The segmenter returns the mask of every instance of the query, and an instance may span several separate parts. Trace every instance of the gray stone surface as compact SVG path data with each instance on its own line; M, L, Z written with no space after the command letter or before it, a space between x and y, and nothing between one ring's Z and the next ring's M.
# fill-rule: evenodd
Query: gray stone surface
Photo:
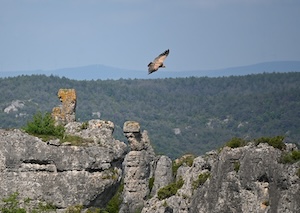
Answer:
M266 144L259 144L257 147L252 144L247 146L233 149L226 147L219 153L212 151L203 156L195 158L192 167L183 166L178 169L178 173L182 176L184 183L183 187L177 191L176 195L160 201L156 196L146 201L142 213L158 212L191 213L197 212L202 213L208 213L253 212L258 213L262 212L275 213L293 213L300 212L300 178L295 174L300 167L300 162L292 164L282 164L277 162L283 152ZM203 185L195 186L195 182L198 178L199 174L209 172L210 176Z
M137 122L129 122L138 128L127 128L125 134L129 143L129 152L126 144L113 138L114 125L111 121L92 120L87 123L71 122L66 125L67 134L76 135L88 140L83 146L74 146L69 142L63 145L57 140L44 142L19 130L0 130L0 199L14 192L19 191L22 198L31 198L38 201L45 201L53 204L62 210L73 205L82 204L86 207L92 206L103 207L114 194L122 180L124 184L120 213L133 213L137 212L148 213L164 213L168 212L179 213L228 213L235 212L276 213L300 213L300 179L297 173L300 167L300 161L293 164L283 164L278 162L283 152L266 144L260 144L256 147L253 143L246 146L234 149L226 147L219 151L211 151L202 156L196 157L191 166L184 164L178 168L176 178L172 173L172 161L166 156L155 156L147 131L139 132L140 128ZM158 199L157 193L159 189L180 178L185 182L175 195L162 200ZM198 184L199 175L209 173L210 177L203 184ZM297 150L296 146L287 144L286 151ZM154 178L154 184L151 192L149 188L150 178Z
M5 197L17 191L20 193L20 197L53 203L58 208L63 209L76 204L82 204L87 207L92 206L103 207L114 194L122 178L122 163L128 148L125 143L113 139L111 135L112 131L106 129L107 125L98 128L96 132L91 129L85 129L86 138L97 139L105 137L110 139L103 145L96 143L92 143L81 146L62 146L56 141L43 142L38 138L27 134L19 130L0 130L0 194L0 198ZM103 132L108 134L102 134Z
M119 212L124 213L137 212L141 210L144 206L144 202L148 197L150 192L149 187L149 180L150 178L152 161L154 160L155 156L152 146L150 145L150 141L148 137L147 131L143 131L143 133L137 132L136 128L133 129L131 128L126 129L126 126L129 122L126 122L124 125L125 132L124 133L127 138L131 148L131 150L126 156L123 163L124 175L124 180L123 201ZM130 122L136 124L133 126L140 126L137 122Z
M156 166L154 170L154 182L153 187L151 193L151 195L155 195L158 189L165 186L169 184L173 181L172 168L172 161L169 157L165 156L160 156L157 161Z

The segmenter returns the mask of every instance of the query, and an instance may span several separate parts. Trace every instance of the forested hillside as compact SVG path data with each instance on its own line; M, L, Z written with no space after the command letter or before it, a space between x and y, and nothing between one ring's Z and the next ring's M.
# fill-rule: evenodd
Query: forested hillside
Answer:
M220 146L233 137L252 138L268 136L284 135L287 141L300 142L300 72L293 73L277 73L213 78L203 77L198 78L194 77L186 78L140 80L142 79L120 80L77 81L53 76L48 77L43 75L23 76L8 78L0 78L0 128L22 127L37 111L50 112L52 108L60 104L57 93L60 88L75 88L77 93L77 105L76 112L77 120L84 121L100 117L100 119L113 121L116 127L115 132L116 138L125 141L122 131L123 123L128 120L134 120L139 122L142 128L147 130L157 153L163 153L171 157L177 157L186 153L191 153L199 155Z

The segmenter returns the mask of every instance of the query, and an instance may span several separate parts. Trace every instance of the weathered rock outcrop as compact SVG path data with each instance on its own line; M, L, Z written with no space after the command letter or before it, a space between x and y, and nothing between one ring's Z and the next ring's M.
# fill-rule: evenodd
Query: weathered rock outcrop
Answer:
M76 101L77 101L76 93L75 89L60 89L58 92L58 97L62 103L62 105L58 107L54 107L52 111L52 115L55 120L56 124L66 125L66 124L70 122L74 122L75 120Z
M184 183L174 196L161 200L156 195L145 203L145 206L142 211L144 213L156 212L161 213L167 212L180 213L188 212L192 213L196 212L203 213L211 212L216 213L245 212L293 213L300 212L300 179L296 174L300 166L300 162L293 164L282 164L278 162L282 152L266 144L261 144L257 146L251 144L247 146L233 149L226 147L219 153L215 151L210 152L203 156L195 158L191 167L182 165L178 170L177 174L183 178ZM204 173L208 179L205 182Z
M150 145L150 141L148 137L147 131L140 132L140 127L139 123L132 121L126 121L123 128L124 133L127 138L131 148L131 150L126 156L123 163L124 175L124 180L123 201L121 207L120 212L126 213L131 212L135 212L139 210L144 206L144 202L149 194L149 180L151 172L151 163L155 156L152 146Z
M64 209L70 206L80 204L87 207L92 206L103 207L114 194L122 178L122 163L127 151L127 145L112 138L113 123L99 120L92 120L82 129L83 124L75 122L67 124L66 129L69 134L79 135L87 140L87 143L82 146L73 146L68 143L61 145L56 141L43 142L39 138L31 136L19 130L0 130L0 193L0 197L4 197L17 191L20 192L20 196L24 198L30 198L39 201L45 201L54 205L60 209Z
M66 125L67 134L77 135L88 140L84 146L73 146L68 143L63 145L56 141L44 142L19 130L0 130L0 199L18 190L23 198L29 197L35 200L49 202L61 209L77 204L82 204L86 207L92 206L103 207L113 195L121 182L123 181L124 187L120 212L133 213L141 211L143 213L172 213L203 213L210 212L214 213L241 212L295 213L300 211L300 181L299 174L300 162L292 164L283 164L279 162L282 151L266 144L261 144L257 146L253 144L238 148L225 147L220 152L212 151L203 156L196 157L191 164L183 163L178 169L176 175L172 173L172 161L166 156L155 156L146 131L141 132L139 124L133 121L124 123L124 133L128 138L130 149L129 153L126 144L117 140L112 137L114 126L112 122L99 120L92 120L86 123L72 122ZM181 178L184 184L175 194L159 200L158 190Z

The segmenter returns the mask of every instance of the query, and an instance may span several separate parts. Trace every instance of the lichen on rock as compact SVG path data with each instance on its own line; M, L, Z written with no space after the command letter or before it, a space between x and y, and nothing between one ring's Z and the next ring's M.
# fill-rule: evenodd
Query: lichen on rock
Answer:
M75 121L75 116L76 104L77 100L76 93L75 89L59 89L58 93L58 97L60 100L62 104L62 105L58 107L54 107L52 111L52 116L57 124L66 125L67 123Z

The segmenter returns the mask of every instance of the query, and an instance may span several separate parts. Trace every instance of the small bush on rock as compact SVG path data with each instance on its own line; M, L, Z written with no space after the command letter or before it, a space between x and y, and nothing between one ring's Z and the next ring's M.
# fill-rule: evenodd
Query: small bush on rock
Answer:
M224 145L232 148L236 148L244 146L247 144L245 140L240 138L235 137L233 138Z
M108 203L106 207L104 212L107 213L118 213L120 208L120 206L122 202L122 195L121 197L124 187L124 183L122 183L119 187L116 193L111 199Z
M20 202L18 198L19 194L17 191L6 198L3 198L2 200L4 204L2 206L1 204L0 211L3 213L26 213L26 211L25 209L20 207Z
M19 192L14 192L7 197L2 199L2 203L0 205L0 212L3 213L24 213L28 212L33 213L38 213L54 211L57 209L54 205L48 203L42 202L34 203L36 204L31 203L32 199L28 198L21 200L19 198Z
M183 165L187 165L187 166L191 167L195 158L195 156L191 154L187 154L189 155L185 155L180 158L181 159L175 159L177 160L173 161L172 166L172 172L174 176L176 176L178 168Z
M152 178L149 178L149 183L148 187L150 192L151 192L154 185L154 179L155 181L154 177L150 177Z
M255 140L255 144L257 145L261 143L268 143L269 145L274 147L275 148L282 150L286 147L285 143L283 142L284 138L284 136L276 136L274 137L262 137L258 139Z
M234 162L234 169L237 173L239 171L240 167L240 163L241 162L238 161Z
M208 172L204 173L202 173L199 175L197 180L193 181L192 185L193 187L193 189L195 189L204 184L209 177L210 177L210 173Z
M183 186L184 182L182 178L181 178L176 182L174 182L166 186L161 188L157 193L159 200L163 200L164 199L172 196L176 194L178 190L179 189Z
M76 206L72 206L68 207L65 213L81 213L81 212L83 208L83 206L81 205L74 205Z
M58 138L63 138L64 134L65 131L63 126L60 125L56 126L55 127L55 122L50 113L45 113L44 115L40 112L39 112L33 116L33 120L27 123L28 124L24 127L22 128L28 133L37 136L54 136Z
M292 164L300 160L300 151L298 150L294 150L288 153L283 154L280 160L281 163L288 164L286 163Z

